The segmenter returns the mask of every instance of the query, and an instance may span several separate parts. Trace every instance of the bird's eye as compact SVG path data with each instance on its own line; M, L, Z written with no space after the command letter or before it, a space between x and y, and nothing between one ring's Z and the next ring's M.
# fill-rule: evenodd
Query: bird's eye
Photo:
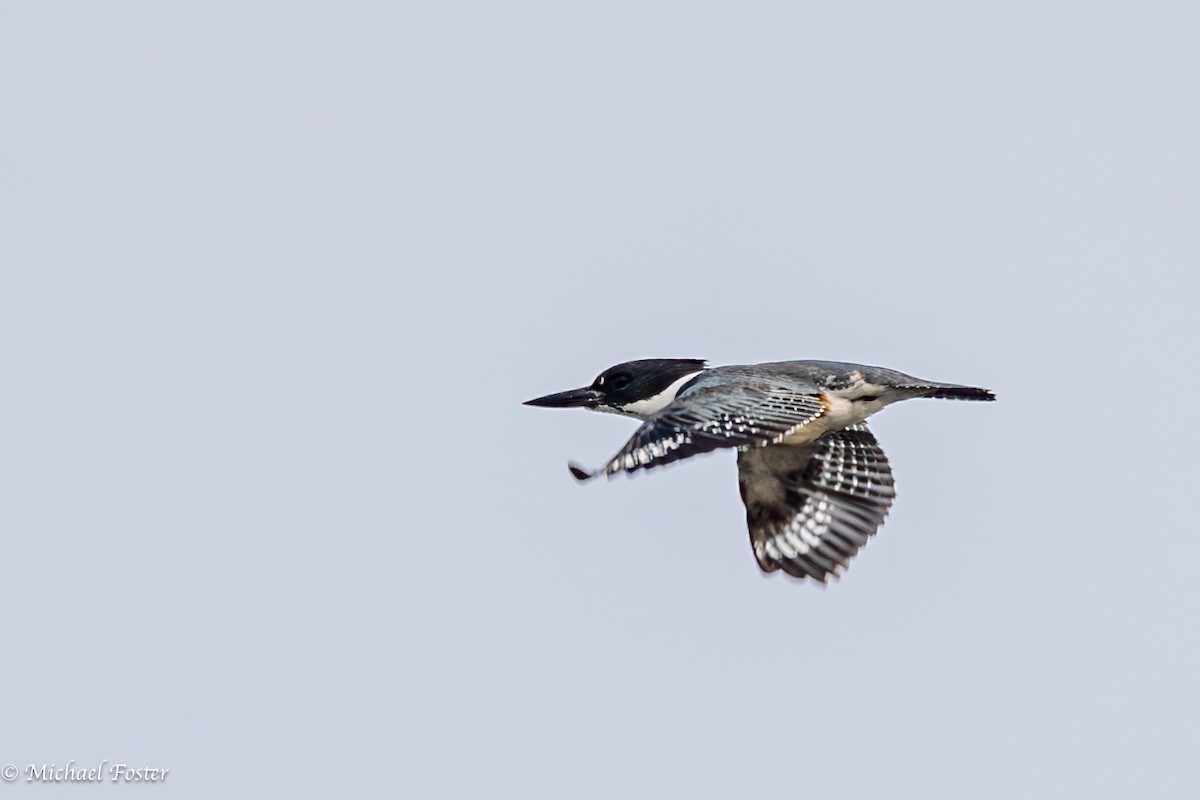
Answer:
M626 375L623 374L612 377L611 384L612 389L619 391L628 387L630 383L630 378Z

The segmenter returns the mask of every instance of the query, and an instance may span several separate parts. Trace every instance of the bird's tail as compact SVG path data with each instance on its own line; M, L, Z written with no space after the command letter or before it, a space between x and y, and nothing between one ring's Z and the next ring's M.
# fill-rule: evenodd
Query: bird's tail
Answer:
M991 390L975 387L947 384L938 384L927 387L915 386L905 388L922 389L927 389L922 396L926 397L944 399L978 401L993 401L997 398Z

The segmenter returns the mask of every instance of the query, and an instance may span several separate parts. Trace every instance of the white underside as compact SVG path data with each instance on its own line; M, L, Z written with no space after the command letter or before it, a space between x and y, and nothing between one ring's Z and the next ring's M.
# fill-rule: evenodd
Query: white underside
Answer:
M868 384L860 378L857 382L846 388L832 392L827 392L824 396L828 402L828 408L825 414L804 425L782 440L783 445L803 445L811 443L824 434L844 429L860 423L887 405L900 399L892 393L886 391L876 399L864 400L858 398L878 392L879 388Z

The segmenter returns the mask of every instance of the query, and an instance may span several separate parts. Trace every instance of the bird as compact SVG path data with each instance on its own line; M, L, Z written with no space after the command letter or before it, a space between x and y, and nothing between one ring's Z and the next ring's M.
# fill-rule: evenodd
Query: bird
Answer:
M882 525L895 499L895 483L888 459L864 421L892 403L918 397L993 402L996 394L984 388L925 380L887 368L831 361L803 360L711 367L702 359L641 359L618 364L600 373L589 386L541 396L523 403L535 407L578 408L630 416L642 423L622 449L601 468L590 471L571 461L567 467L580 483L605 475L630 474L723 448L736 448L740 494L744 505L752 550L761 570L819 582L841 577L853 558Z

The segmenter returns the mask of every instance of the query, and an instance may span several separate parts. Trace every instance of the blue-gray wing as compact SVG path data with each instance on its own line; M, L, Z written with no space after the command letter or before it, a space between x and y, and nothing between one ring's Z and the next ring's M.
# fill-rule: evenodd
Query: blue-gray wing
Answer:
M590 472L573 465L570 469L577 479L584 480L602 474L610 475L655 467L720 448L744 448L774 444L823 415L828 408L820 394L775 383L726 384L699 386L684 392L665 408L649 417L615 457L601 470Z
M739 453L739 485L746 512L752 547L761 569L766 572L780 570L799 578L811 577L824 583L830 574L838 576L853 557L882 524L896 495L889 462L874 438L863 424L826 435L809 445L756 448Z

